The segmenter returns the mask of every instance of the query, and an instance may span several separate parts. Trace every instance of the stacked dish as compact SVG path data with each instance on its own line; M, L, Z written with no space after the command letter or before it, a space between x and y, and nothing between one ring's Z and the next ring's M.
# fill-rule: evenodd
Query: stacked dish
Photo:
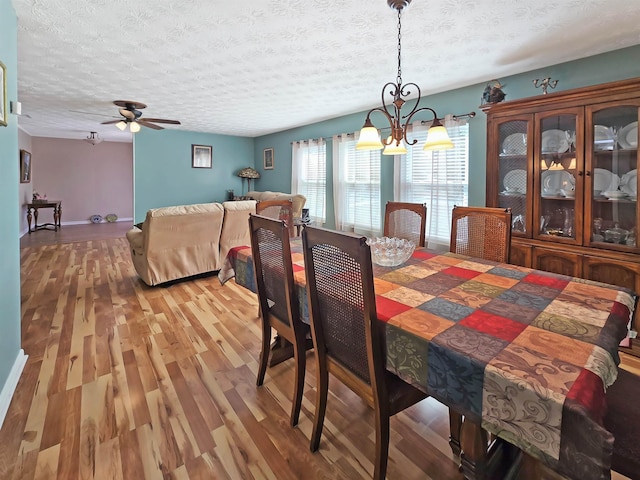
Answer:
M543 131L541 138L541 149L543 154L550 153L563 153L569 150L570 147L566 132L562 130L554 129Z
M569 191L573 191L575 184L575 177L570 173L564 170L544 170L541 175L542 181L542 196L557 196L562 190Z
M526 193L527 181L527 171L520 169L515 169L506 173L503 182L505 189L503 193L515 195L516 194L522 194Z
M620 183L620 190L626 194L633 199L637 198L637 168L628 172L622 176Z
M506 137L503 142L502 147L503 155L525 155L526 153L527 137L526 133L515 133Z
M618 136L618 142L623 149L633 149L637 148L638 144L638 121L629 124L624 127L619 131Z
M608 170L600 168L595 168L593 172L593 185L594 193L598 191L602 192L613 191L617 190L620 184L620 177Z
M613 150L615 141L615 137L613 129L609 127L601 125L594 125L594 150Z

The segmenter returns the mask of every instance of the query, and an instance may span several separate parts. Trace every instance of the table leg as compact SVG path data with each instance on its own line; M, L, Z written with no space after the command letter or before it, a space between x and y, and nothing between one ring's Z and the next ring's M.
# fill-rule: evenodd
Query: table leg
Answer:
M53 218L54 216L54 230L57 231L60 226L61 212L61 205L57 206L59 207L54 207Z
M488 458L488 443L487 432L481 428L480 423L472 422L466 416L462 422L460 433L461 453L461 464L464 475L466 479L474 479L481 480L485 478Z
M460 433L462 422L462 415L449 408L449 417L450 429L449 444L452 451L454 455L459 457L461 452L460 437Z
M37 230L38 226L38 209L36 208L34 208L34 231Z
M27 208L27 215L28 229L28 233L31 234L32 232L31 226L32 218L31 208Z

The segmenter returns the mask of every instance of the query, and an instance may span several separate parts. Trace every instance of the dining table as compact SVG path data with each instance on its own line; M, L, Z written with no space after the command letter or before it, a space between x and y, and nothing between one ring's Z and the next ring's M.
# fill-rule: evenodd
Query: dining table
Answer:
M406 262L392 267L374 265L374 285L378 320L385 324L386 359L387 369L451 408L465 419L460 433L452 431L452 449L458 443L465 478L483 478L489 461L488 449L478 447L478 441L484 442L486 434L516 447L527 457L568 478L583 480L609 479L614 437L602 426L606 409L606 389L616 380L619 362L618 345L627 336L637 297L635 293L625 288L528 268L419 247ZM255 277L250 246L242 246L231 249L218 276L222 283L234 277L237 284L256 292ZM292 263L302 319L309 323L304 265L301 239L291 239Z

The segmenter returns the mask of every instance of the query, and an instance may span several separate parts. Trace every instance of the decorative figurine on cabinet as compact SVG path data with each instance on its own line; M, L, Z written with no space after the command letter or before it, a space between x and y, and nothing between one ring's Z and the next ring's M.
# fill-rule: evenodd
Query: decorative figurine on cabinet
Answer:
M482 104L494 103L498 103L504 100L506 96L502 89L505 85L501 84L499 80L495 79L489 82L486 87L483 93L482 98Z

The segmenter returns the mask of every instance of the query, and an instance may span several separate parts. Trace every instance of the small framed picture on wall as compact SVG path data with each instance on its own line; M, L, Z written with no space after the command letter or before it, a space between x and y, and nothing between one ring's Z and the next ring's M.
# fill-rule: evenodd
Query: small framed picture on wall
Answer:
M31 153L21 148L20 153L20 183L29 183L31 175Z
M192 168L212 168L212 146L198 145L192 144Z
M266 170L274 169L274 149L272 148L266 148L263 152L263 168Z

